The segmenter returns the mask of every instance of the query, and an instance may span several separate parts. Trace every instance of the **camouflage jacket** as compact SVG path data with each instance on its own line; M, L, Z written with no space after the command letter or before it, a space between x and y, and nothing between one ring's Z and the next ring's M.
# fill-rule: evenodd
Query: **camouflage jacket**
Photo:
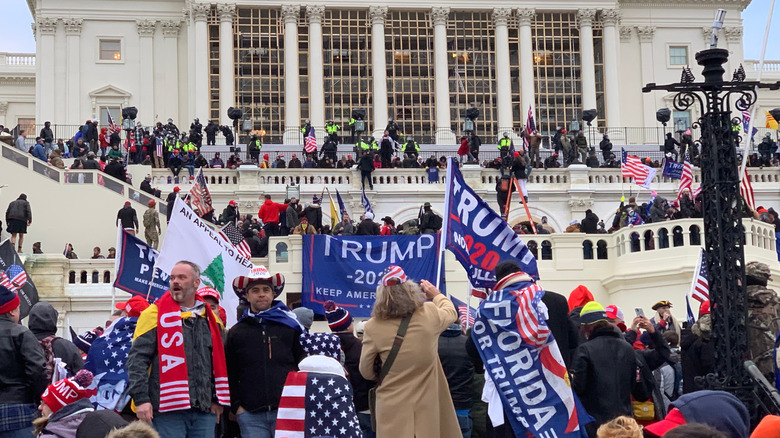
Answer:
M780 299L775 291L764 286L758 285L748 285L747 289L748 301L748 332L750 348L750 357L764 375L774 375L773 353L777 334L780 330Z

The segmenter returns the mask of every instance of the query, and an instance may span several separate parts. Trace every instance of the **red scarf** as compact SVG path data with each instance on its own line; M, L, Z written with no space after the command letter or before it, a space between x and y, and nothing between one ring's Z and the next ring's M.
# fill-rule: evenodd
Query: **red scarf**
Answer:
M171 298L170 290L154 303L158 306L157 329L158 351L160 370L160 399L159 412L165 412L190 409L189 383L182 329L181 306ZM217 397L219 404L230 407L230 398L226 364L220 326L210 307L206 304L205 311L208 319L212 343L212 363ZM202 298L196 297L197 301L204 302Z

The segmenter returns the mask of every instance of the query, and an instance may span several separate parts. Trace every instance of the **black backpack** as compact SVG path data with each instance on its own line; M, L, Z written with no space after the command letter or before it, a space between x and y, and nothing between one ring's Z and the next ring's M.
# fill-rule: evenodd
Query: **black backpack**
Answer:
M443 220L442 217L436 214L432 214L431 220L430 221L430 225L432 229L437 230L437 231L441 229L443 224Z

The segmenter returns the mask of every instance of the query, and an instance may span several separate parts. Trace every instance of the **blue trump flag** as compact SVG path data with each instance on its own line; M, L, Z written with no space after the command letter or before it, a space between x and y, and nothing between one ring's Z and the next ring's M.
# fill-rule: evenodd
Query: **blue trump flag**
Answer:
M472 286L476 288L492 288L496 282L493 270L500 261L513 259L518 263L522 270L535 279L539 278L537 263L536 259L521 239L503 219L481 198L466 184L455 159L451 158L447 170L447 184L445 196L445 217L442 232L444 247L453 252L456 258L466 269Z
M584 425L593 421L584 409L572 390L568 373L559 349L546 322L547 308L541 301L545 291L526 274L519 272L507 276L497 283L494 291L480 304L471 336L477 346L485 367L485 393L491 395L491 403L500 402L516 437L587 437Z
M134 295L142 296L152 301L162 296L169 288L169 275L160 270L155 270L154 266L159 253L140 239L122 230L119 247L117 253L117 266L114 287Z
M132 317L123 317L114 321L102 335L93 341L83 368L93 372L94 378L91 387L97 390L96 394L89 399L97 409L101 409L121 411L129 400L127 388L128 384L128 375L126 367L127 356L132 345L133 336L138 318Z
M302 304L318 314L325 314L323 305L325 301L331 300L357 317L369 317L375 300L375 293L381 279L381 272L390 265L396 265L403 269L409 279L417 281L425 279L436 285L436 266L439 244L437 235L429 234L407 236L403 235L385 236L351 236L307 235L303 236L303 255Z
M666 157L664 161L664 166L662 171L662 175L674 179L681 179L683 173L684 167L684 163L678 163Z
M344 220L343 219L344 214L348 214L345 204L337 188L336 191L337 199L339 206L339 211L341 216L340 220Z

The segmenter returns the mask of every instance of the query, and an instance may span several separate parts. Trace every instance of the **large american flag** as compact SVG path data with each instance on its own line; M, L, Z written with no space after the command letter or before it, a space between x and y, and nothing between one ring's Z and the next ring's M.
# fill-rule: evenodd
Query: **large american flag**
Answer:
M681 176L678 191L677 200L679 201L685 188L691 190L693 180L692 173L692 167L689 162L685 161L683 165L682 175Z
M251 249L241 233L232 223L229 223L220 230L219 235L229 243L233 245L239 253L247 259L251 259Z
M275 438L311 438L320 437L361 438L362 436L353 402L353 394L350 384L345 377L333 374L309 372L290 372L287 377L279 405L276 422Z
M698 260L694 272L692 284L689 292L689 296L697 301L702 302L709 300L709 288L707 275L707 263L706 254L703 248L701 248Z
M200 168L200 170L194 184L189 193L191 200L191 205L193 209L201 218L213 210L212 201L203 172L203 168Z
M128 380L128 374L126 368L126 362L132 343L133 334L136 326L137 318L123 317L114 321L102 335L93 341L83 367L95 375L93 385L99 389L97 394L90 399L97 409L122 410L129 400L129 396L124 393Z
M115 132L119 132L120 128L115 123L112 117L111 116L110 111L107 111L108 125L108 130L107 132L109 136Z
M476 310L468 306L465 302L461 301L453 296L450 296L451 300L456 308L459 315L460 321L462 326L471 327L475 324Z
M754 211L756 207L755 201L754 194L749 174L747 168L745 168L745 172L740 182L740 194L743 198L748 206Z
M519 331L522 336L527 343L540 347L545 344L550 334L550 330L544 322L544 316L539 315L536 309L539 308L541 299L543 295L543 288L536 284L532 284L526 288L511 292L515 297L519 305L519 310L517 319Z
M622 147L622 160L621 171L623 177L630 177L634 178L634 182L639 185L646 188L650 188L650 185L656 173L656 169L644 165L638 157L628 155L626 150Z
M315 130L313 126L306 135L304 144L304 148L307 153L314 153L317 149L317 143L316 139Z
M25 270L20 265L13 264L4 272L0 272L0 284L12 291L19 291L27 282L27 275Z

